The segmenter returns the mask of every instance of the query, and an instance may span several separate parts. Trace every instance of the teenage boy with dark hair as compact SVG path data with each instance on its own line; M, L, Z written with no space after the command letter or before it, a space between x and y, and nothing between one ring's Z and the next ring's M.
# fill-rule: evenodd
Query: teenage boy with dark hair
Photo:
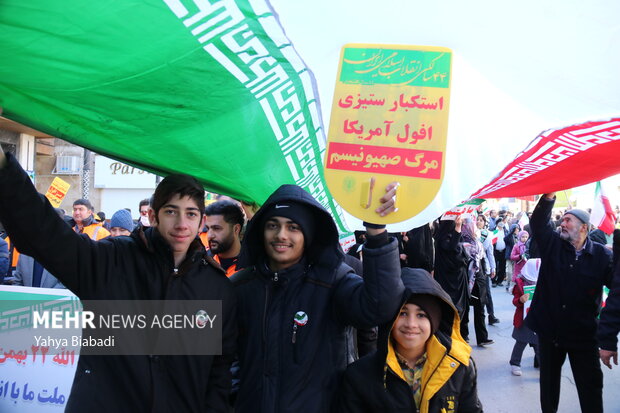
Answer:
M204 221L204 190L194 178L183 175L172 175L164 179L156 189L149 215L153 227L145 229L139 226L129 237L108 238L97 243L85 235L76 234L60 218L45 198L37 193L28 176L9 153L6 157L0 149L0 217L17 248L40 262L82 300L222 300L222 355L216 356L80 356L66 412L167 412L176 411L199 412L207 411L226 412L230 383L230 366L236 343L236 303L233 287L224 274L206 253L196 236Z
M367 328L387 322L398 309L404 288L401 280L397 241L389 238L384 226L366 224L367 238L363 253L363 281L344 261L344 254L339 246L338 232L332 216L308 193L296 185L283 185L271 195L249 223L244 239L239 260L244 269L231 276L239 297L239 348L240 385L235 407L237 413L256 413L289 412L322 413L332 411L341 375L347 364L348 327ZM397 184L389 184L376 216L393 212Z

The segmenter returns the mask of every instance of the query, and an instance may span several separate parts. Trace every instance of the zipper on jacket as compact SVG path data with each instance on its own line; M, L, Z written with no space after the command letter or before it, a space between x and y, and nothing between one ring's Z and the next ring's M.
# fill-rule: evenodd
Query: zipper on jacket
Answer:
M446 348L446 350L441 358L437 364L434 369L431 373L429 377L432 377L435 373L441 364L441 363L448 355L448 351ZM424 382L424 387L422 387L421 391L421 395L423 395L430 379L425 383Z
M292 342L293 350L293 357L294 363L298 364L299 362L298 347L296 344L296 340L297 342L296 336L298 328L297 324L294 321L293 326Z
M263 342L266 347L267 343L267 339L266 335L267 325L266 327L267 321L267 312L269 303L270 295L270 286L267 284L265 284L265 301L263 315Z

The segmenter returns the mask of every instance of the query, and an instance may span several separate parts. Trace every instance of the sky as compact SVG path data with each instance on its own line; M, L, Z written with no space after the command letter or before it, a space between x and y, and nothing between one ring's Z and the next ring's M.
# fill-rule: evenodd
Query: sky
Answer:
M489 181L542 131L592 120L606 119L620 114L620 25L620 1L527 1L515 2L473 1L466 2L374 1L318 1L270 0L271 4L290 40L316 78L324 124L327 131L341 46L347 43L398 44L451 47L454 56L446 170L443 186L432 204L415 218L389 227L393 230L405 230L422 224L436 217L438 211L450 208ZM360 225L355 219L348 221L355 227Z

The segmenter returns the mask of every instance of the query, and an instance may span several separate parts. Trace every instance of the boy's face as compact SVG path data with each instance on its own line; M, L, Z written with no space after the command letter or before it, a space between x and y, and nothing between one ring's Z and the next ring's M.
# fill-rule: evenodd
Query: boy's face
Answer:
M154 209L149 209L149 219L153 227L156 227L161 235L169 244L175 256L179 255L186 254L192 241L196 238L199 230L203 226L204 218L201 214L197 204L188 196L181 198L176 194L160 208L156 215Z
M417 304L406 303L402 308L392 328L391 334L396 343L397 351L402 355L412 351L418 351L424 347L431 334L431 324L427 314Z
M300 226L289 218L275 216L268 219L265 224L264 231L264 246L269 262L270 270L277 271L288 268L301 260L304 252L304 235Z

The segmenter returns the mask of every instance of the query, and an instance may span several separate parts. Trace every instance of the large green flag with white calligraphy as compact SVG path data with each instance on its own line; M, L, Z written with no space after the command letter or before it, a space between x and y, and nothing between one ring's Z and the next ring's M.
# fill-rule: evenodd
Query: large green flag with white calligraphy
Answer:
M113 158L162 175L178 172L194 175L211 191L260 204L282 183L295 183L305 188L334 215L341 233L347 232L341 211L329 194L324 180L322 161L325 140L312 76L288 40L271 9L264 0L106 0L90 2L71 0L0 0L0 106L5 117Z

